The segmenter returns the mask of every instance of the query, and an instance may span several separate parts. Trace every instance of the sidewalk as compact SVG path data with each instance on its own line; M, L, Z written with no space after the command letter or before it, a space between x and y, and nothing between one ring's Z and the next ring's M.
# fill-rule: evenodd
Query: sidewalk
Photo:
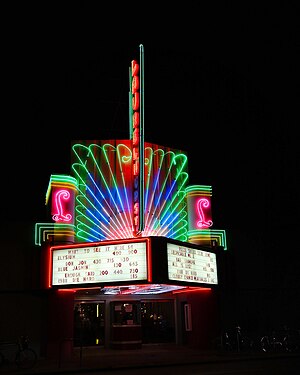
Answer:
M79 349L75 349L72 358L64 359L48 359L40 358L34 368L30 370L19 370L13 363L7 364L1 368L1 373L13 375L16 374L44 374L63 374L75 372L85 372L99 370L111 370L125 368L153 367L157 366L189 364L196 363L207 363L219 361L237 361L261 358L269 359L280 356L300 356L300 352L294 353L272 353L250 352L246 353L240 352L227 352L207 351L181 346L174 344L160 344L152 345L143 345L143 349L122 350L98 348L83 348L81 353Z

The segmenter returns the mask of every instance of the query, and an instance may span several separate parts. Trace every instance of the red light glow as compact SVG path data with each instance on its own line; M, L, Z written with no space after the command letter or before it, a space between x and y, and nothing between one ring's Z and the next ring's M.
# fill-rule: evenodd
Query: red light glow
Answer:
M63 206L62 200L69 201L71 196L69 191L67 190L58 190L55 195L53 205L54 203L55 211L56 213L51 218L55 221L60 221L67 222L71 221L72 217L73 216L69 213L65 213L64 204Z
M205 210L204 209L208 208L210 205L210 203L208 199L206 198L201 198L197 201L196 206L197 204L197 210L199 218L199 219L197 222L197 227L200 228L206 228L211 227L213 223L211 219L206 220L205 214Z

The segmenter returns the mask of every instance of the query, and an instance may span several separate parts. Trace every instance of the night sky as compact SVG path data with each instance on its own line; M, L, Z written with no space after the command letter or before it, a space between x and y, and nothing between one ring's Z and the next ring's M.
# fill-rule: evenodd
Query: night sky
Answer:
M5 36L5 68L1 70L5 81L4 115L2 119L2 203L4 210L1 220L4 226L23 223L32 224L46 220L44 202L50 174L70 174L70 146L73 139L125 139L129 138L128 111L128 70L132 59L139 58L139 45L143 43L145 54L145 141L183 150L188 153L189 184L212 185L212 199L213 229L226 229L229 250L235 255L236 271L242 284L248 286L265 284L277 288L283 285L299 286L299 246L298 242L299 172L299 72L299 24L296 5L284 10L273 4L271 9L259 2L259 10L254 5L217 9L199 9L196 5L170 11L147 13L147 20L142 12L137 18L130 14L122 17L122 11L108 10L73 2L62 5L33 5L11 10Z

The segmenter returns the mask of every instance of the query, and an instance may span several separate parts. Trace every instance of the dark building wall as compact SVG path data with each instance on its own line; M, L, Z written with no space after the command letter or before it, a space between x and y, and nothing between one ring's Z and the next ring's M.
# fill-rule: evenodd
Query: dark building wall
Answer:
M191 304L191 313L192 327L191 331L185 331L184 322L184 314L182 311L182 321L183 325L182 330L183 344L193 347L196 347L202 349L209 349L213 343L214 338L218 335L220 320L218 304L218 296L215 290L203 290L205 291L193 292L180 295L179 304Z
M73 338L74 316L73 310L74 306L74 296L73 292L67 291L51 291L48 295L48 304L47 319L48 321L46 335L47 335L46 354L48 358L52 357L56 358L60 355L66 357L71 356L73 345Z
M25 334L29 336L30 343L35 349L38 354L40 354L40 344L45 331L45 323L44 318L46 313L47 297L40 288L40 262L41 248L34 245L34 225L30 222L15 222L12 226L9 222L1 223L0 227L1 241L0 249L1 253L0 294L1 305L0 312L0 341L4 341L15 342L20 336Z

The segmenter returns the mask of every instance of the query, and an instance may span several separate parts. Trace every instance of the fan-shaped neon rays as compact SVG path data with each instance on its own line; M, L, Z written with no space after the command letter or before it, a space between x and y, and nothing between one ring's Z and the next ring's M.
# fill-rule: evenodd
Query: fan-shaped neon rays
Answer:
M83 214L84 206L92 225L96 228L100 228L102 234L99 239L127 238L132 236L130 229L130 213L128 208L125 221L122 214L126 211L123 205L123 201L120 196L116 182L114 173L111 166L115 164L116 147L105 143L102 148L98 145L92 145L89 146L90 151L87 156L91 157L92 161L81 157L76 153L79 157L81 164L78 165L74 164L73 169L81 181L79 184L80 195L78 199L81 205L80 213ZM122 160L128 163L128 147L127 154L122 157L118 157L119 162ZM88 164L89 169L94 171L93 177L86 168ZM77 222L81 222L82 218L77 216ZM108 154L110 149L110 153L113 152L113 158ZM88 240L87 235L84 235L85 240ZM88 177L85 181L82 176ZM80 189L82 184L85 189ZM98 164L97 159L102 162ZM80 172L83 167L83 173ZM127 227L127 233L124 233ZM76 148L81 146L75 145ZM93 221L96 216L96 220Z
M83 214L82 207L86 207L86 211L90 220L96 220L92 225L100 226L105 233L103 238L112 239L117 237L122 238L131 237L131 225L129 212L129 208L126 210L123 203L127 199L123 199L117 186L114 172L112 171L110 159L115 160L116 148L107 144L102 147L94 144L89 146L89 151L86 155L86 159L83 158L76 152L80 160L80 164L74 164L72 168L80 180L79 185L80 195L76 198L81 205L80 213ZM101 169L97 161L97 156L102 162L103 168ZM112 152L114 154L112 159L108 154ZM88 166L95 174L89 173ZM81 222L81 218L77 218L77 222ZM107 151L110 146L111 150ZM120 156L117 160L121 160ZM78 147L78 144L73 147ZM125 161L125 156L122 160ZM81 186L85 187L82 190ZM124 229L126 233L124 236Z
M181 153L177 154L173 151L169 151L165 152L162 148L153 149L155 145L151 147L146 147L145 152L145 229L149 235L165 235L173 237L168 229L169 224L174 232L174 225L179 224L182 226L183 222L181 222L180 212L185 210L184 195L178 194L187 181L188 177L187 173L183 171L187 162L187 157Z
M130 140L113 140L89 144L87 140L73 145L73 162L72 167L78 186L78 193L76 199L75 217L76 235L79 239L86 241L109 240L133 237L133 223L132 219L133 205L132 154ZM185 197L185 190L188 179L187 168L187 156L183 153L153 144L145 143L144 181L145 221L144 231L140 234L144 237L149 235L164 236L180 240L186 240L187 226L187 217Z

